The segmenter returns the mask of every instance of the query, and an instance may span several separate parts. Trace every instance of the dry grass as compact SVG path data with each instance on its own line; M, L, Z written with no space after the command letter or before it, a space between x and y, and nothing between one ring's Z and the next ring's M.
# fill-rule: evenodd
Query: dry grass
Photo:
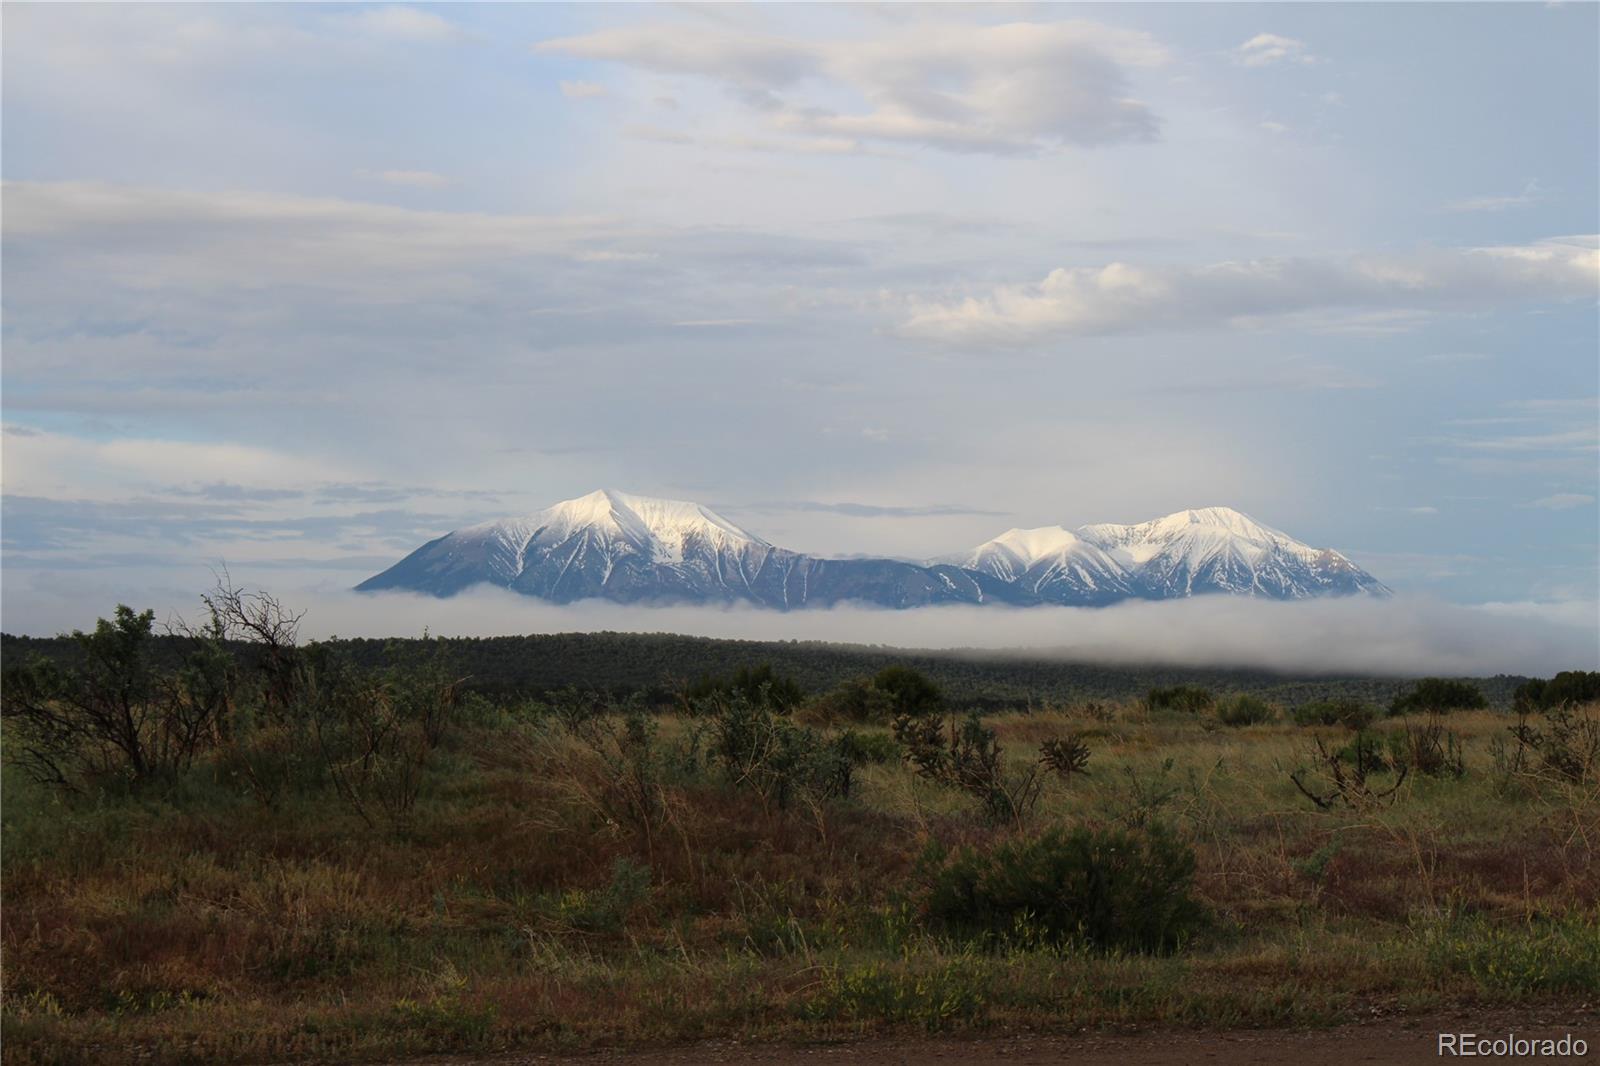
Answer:
M4 1061L14 1063L145 1060L159 1062L376 1057L429 1050L590 1046L725 1036L760 1038L838 1036L897 1026L1320 1023L1377 1003L1424 1006L1577 996L1600 976L1600 805L1592 785L1498 776L1489 749L1509 720L1489 711L1450 718L1467 754L1465 776L1408 779L1388 806L1317 811L1287 777L1306 760L1312 731L1281 722L1229 730L1206 718L1125 706L990 718L1017 770L1044 740L1073 731L1090 738L1089 774L1048 783L1030 826L1171 824L1193 844L1212 927L1185 951L1163 958L1036 950L983 953L932 938L919 927L914 899L918 856L930 840L955 845L995 839L973 800L890 763L860 765L850 800L772 806L727 787L696 753L697 721L660 720L656 811L644 825L616 814L600 755L548 720L504 721L459 735L433 768L406 835L368 829L330 795L298 794L272 810L242 798L214 768L200 767L168 795L67 801L8 771L4 776Z

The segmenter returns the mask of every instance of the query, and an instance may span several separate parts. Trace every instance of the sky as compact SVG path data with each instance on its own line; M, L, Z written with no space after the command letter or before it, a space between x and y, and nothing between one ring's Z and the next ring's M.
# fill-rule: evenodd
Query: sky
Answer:
M324 603L346 633L428 624L427 610L391 614L343 591L446 530L607 488L705 503L772 542L801 552L924 558L968 548L1015 526L1139 521L1189 507L1229 505L1313 545L1337 548L1414 603L1417 632L1449 655L1457 620L1548 618L1578 657L1594 654L1600 586L1600 4L1147 5L5 6L3 39L0 624L11 633L85 627L119 601L166 610L192 606L221 564L237 579ZM503 629L577 627L543 612L495 611Z

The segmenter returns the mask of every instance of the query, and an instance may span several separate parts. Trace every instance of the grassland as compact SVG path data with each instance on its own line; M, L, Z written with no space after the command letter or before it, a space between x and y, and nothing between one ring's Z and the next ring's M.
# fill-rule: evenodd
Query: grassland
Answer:
M803 733L809 751L848 752L847 787L820 788L791 767L787 781L724 758L727 706L647 712L573 697L575 704L466 702L423 762L413 801L384 818L311 774L270 798L242 787L238 753L211 750L155 787L47 788L9 765L3 776L4 1059L7 1063L248 1061L377 1058L429 1052L656 1044L711 1037L769 1040L838 1039L879 1032L1031 1027L1324 1025L1383 1011L1594 1002L1600 975L1600 783L1507 758L1513 716L1494 710L1456 712L1441 721L1461 771L1397 773L1395 755L1359 790L1338 796L1315 751L1350 744L1350 728L1294 725L1283 707L1258 724L1226 727L1213 709L1153 710L1143 700L1051 706L985 718L1009 788L1028 780L1042 742L1076 736L1090 751L1083 773L1034 775L1037 792L1000 815L976 792L918 772L885 720L848 723L814 700L755 724ZM930 919L930 892L953 858L1038 839L1055 826L1148 835L1158 825L1194 853L1193 875L1180 887L1203 913L1165 950L1143 952L1077 936L1031 936L1024 913L1013 937L958 936ZM1381 718L1373 729L1398 738L1424 721ZM1295 769L1313 794L1332 796L1322 810L1290 778Z

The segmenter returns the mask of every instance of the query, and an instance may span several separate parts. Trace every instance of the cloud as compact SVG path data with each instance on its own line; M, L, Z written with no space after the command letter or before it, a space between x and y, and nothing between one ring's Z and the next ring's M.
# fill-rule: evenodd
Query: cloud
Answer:
M428 189L438 189L450 186L451 180L444 176L430 171L420 170L392 170L373 171L361 170L357 172L357 176L399 186Z
M1529 181L1519 195L1484 196L1472 197L1449 202L1441 210L1452 213L1495 212L1529 206L1543 200L1543 193L1538 181Z
M1133 97L1126 68L1157 66L1166 61L1166 51L1147 34L1082 21L981 26L927 25L900 27L873 39L815 40L701 26L629 26L540 42L537 52L619 63L650 73L706 78L752 110L770 131L837 144L866 141L914 144L960 153L1027 154L1064 145L1087 147L1156 140L1160 122L1147 106ZM842 111L836 101L848 95L860 99L865 106Z
M1300 40L1270 33L1261 33L1242 43L1233 52L1234 62L1247 67L1262 67L1284 63L1310 65L1320 61L1308 51L1306 45Z
M784 613L742 608L633 607L590 601L561 607L500 590L483 589L445 600L398 593L362 595L339 591L334 579L293 587L273 560L230 568L234 580L267 588L305 616L307 638L415 636L426 630L440 636L606 631L682 633L749 640L815 640L969 652L978 649L1093 663L1259 668L1304 672L1389 675L1514 673L1546 676L1558 670L1597 668L1596 604L1585 602L1522 603L1470 609L1406 596L1387 601L1347 599L1281 603L1217 596L1159 603L1130 603L1102 609L942 607L900 611L848 607ZM161 584L112 572L91 582L20 572L3 587L7 631L42 634L88 625L118 601L155 608L160 617L195 613L197 595L212 582L208 568L197 564L188 577L168 575Z
M362 8L346 16L352 25L371 34L419 43L448 43L460 40L466 35L462 29L443 17L432 12L409 6L371 6Z
M595 82L562 80L558 83L561 95L569 99L591 99L606 96L608 92L605 86Z
M1568 510L1596 503L1596 497L1588 494L1568 493L1556 493L1532 501L1526 506L1554 511Z
M1340 317L1371 311L1384 314L1430 308L1480 309L1486 303L1593 298L1600 275L1600 253L1592 238L1557 238L1530 245L1425 252L1406 257L1357 256L1338 259L1285 258L1222 262L1200 266L1140 266L1119 262L1096 268L1059 268L1035 285L998 287L988 295L949 302L915 302L898 329L907 337L958 344L1024 344L1059 336L1264 324L1296 315L1335 313Z
M831 503L812 501L796 501L744 505L740 509L757 513L793 512L837 514L851 517L868 518L881 517L900 518L962 515L1004 517L1010 512L984 509L955 504L936 504L913 506L876 505L853 503Z
M21 436L11 435L3 452L3 481L7 495L49 495L68 486L78 489L92 488L103 498L125 496L131 488L162 486L183 475L194 485L247 482L254 488L285 488L341 476L341 462L328 457L308 458L277 449L231 443L131 438L97 440L41 431Z

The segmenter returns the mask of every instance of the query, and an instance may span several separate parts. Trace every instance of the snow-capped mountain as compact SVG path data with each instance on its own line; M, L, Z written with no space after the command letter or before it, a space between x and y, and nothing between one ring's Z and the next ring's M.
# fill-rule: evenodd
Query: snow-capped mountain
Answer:
M1133 593L1125 568L1098 545L1058 525L1029 529L1013 529L965 554L946 560L966 569L987 574L1018 587L1045 602L1098 605L1129 598Z
M1104 605L1131 598L1164 599L1216 592L1287 599L1360 593L1387 595L1384 585L1333 550L1314 549L1226 507L1184 511L1142 524L1013 529L967 553L922 565L889 559L822 559L777 547L701 505L601 490L530 515L461 528L426 544L383 572L357 586L358 590L405 589L446 597L476 584L489 584L560 603L595 597L620 602L750 603L784 609L852 601L897 608L943 603Z
M975 549L961 564L1019 582L1047 603L1094 603L1129 597L1163 599L1217 592L1285 599L1363 593L1387 596L1388 588L1335 551L1311 547L1225 506L1182 511L1137 525L1089 524L1071 532L1061 527L1011 531Z
M984 602L988 597L1009 601L1014 594L1006 584L950 566L927 566L882 559L825 560L778 548L699 504L635 496L613 490L601 490L530 515L463 528L422 546L393 567L357 586L357 590L408 589L447 597L473 584L486 583L560 603L596 597L623 602L755 603L783 609L858 599L895 608L945 602Z

